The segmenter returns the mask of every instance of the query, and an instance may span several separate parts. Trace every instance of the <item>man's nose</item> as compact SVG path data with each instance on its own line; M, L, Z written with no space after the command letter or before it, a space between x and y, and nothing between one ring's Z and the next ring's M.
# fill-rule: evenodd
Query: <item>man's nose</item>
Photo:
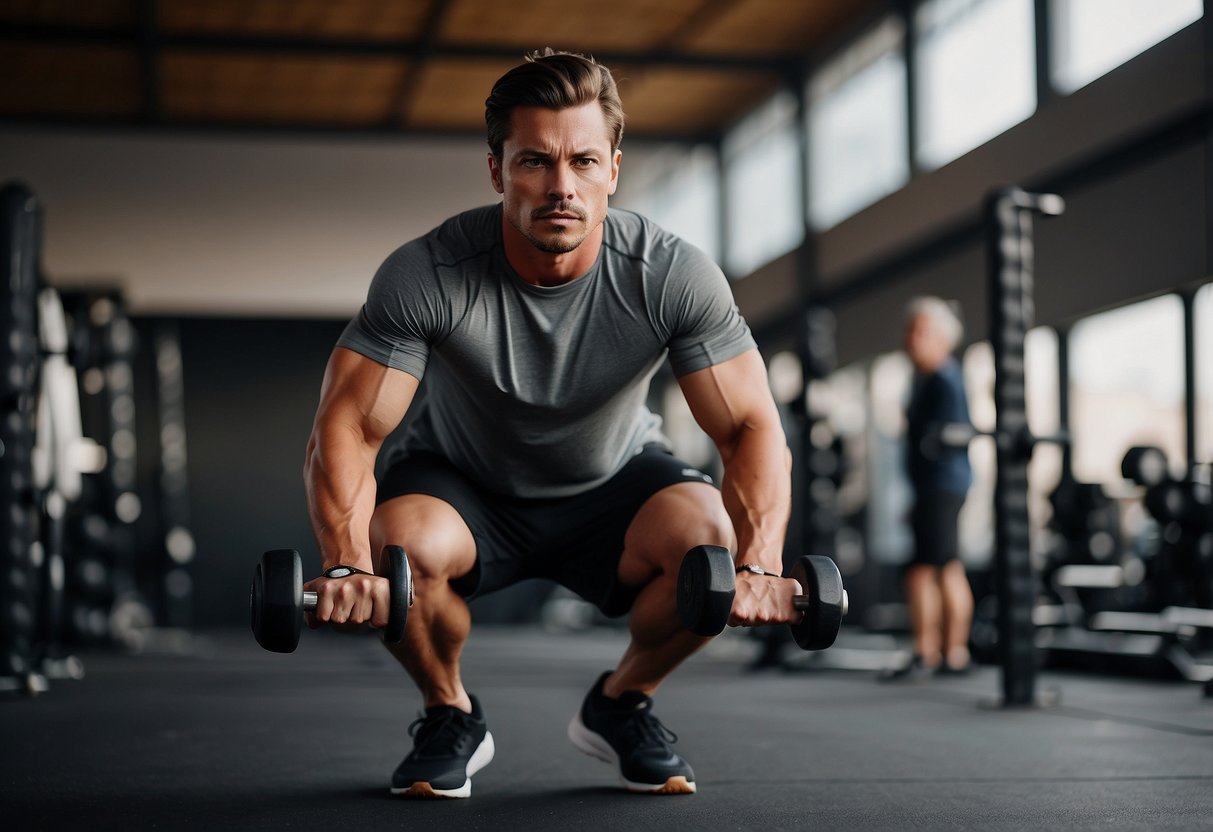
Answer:
M573 199L575 195L575 188L573 171L562 165L556 165L551 168L551 173L548 184L548 198L554 201L568 201Z

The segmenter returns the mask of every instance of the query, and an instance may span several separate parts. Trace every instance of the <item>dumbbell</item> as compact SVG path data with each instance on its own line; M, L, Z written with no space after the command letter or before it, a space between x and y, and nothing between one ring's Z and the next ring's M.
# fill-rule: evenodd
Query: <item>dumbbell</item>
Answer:
M682 622L690 631L702 636L714 636L723 631L731 613L735 591L735 566L732 553L724 547L705 545L692 548L684 557L679 573L677 588L677 604ZM795 580L804 588L806 594L793 596L793 608L804 613L801 621L788 624L796 642L803 650L822 650L831 646L835 641L848 606L848 596L843 587L840 573L834 561L825 556L801 556L786 576Z
M316 610L317 593L303 591L302 561L298 552L290 548L266 551L254 571L250 597L252 629L258 643L264 648L274 652L289 653L296 649L301 634L303 614ZM382 635L385 643L398 643L403 637L409 608L413 601L413 584L407 556L401 546L384 546L381 556L380 575L389 582L389 621Z

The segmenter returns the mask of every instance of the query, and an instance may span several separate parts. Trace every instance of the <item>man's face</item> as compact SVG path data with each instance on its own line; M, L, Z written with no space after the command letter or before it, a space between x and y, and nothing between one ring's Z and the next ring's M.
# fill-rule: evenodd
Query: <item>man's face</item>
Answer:
M920 368L931 367L943 360L949 353L948 345L938 329L927 315L917 315L907 323L905 337L905 350L912 362Z
M606 215L608 197L615 192L621 154L613 148L600 104L592 102L582 106L557 110L538 107L517 107L511 114L511 131L503 146L501 159L489 154L489 165L493 186L503 197L504 212L507 222L540 251L553 254L572 252L599 227Z

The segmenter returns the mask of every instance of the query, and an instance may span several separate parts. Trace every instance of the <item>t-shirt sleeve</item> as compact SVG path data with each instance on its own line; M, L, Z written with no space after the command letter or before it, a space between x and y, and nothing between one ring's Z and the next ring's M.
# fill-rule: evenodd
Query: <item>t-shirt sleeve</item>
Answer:
M366 302L338 339L337 345L354 351L382 364L408 373L419 379L423 378L431 345L443 337L449 316L427 244L424 240L417 240L400 247L384 261L371 282Z
M676 376L682 376L734 358L755 347L755 342L745 321L738 309L727 279L721 270L706 254L687 243L678 241L673 250L664 295L663 317L669 329L668 349L671 368Z

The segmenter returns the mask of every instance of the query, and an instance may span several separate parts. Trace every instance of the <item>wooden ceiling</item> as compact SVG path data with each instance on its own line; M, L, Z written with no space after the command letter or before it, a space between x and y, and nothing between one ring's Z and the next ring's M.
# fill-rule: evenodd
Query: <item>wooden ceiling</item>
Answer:
M483 134L483 103L493 82L529 50L548 46L591 54L614 71L624 99L628 136L675 138L715 135L799 71L810 51L872 11L880 0L613 0L609 3L578 3L567 0L0 0L0 123L58 123L168 127Z

